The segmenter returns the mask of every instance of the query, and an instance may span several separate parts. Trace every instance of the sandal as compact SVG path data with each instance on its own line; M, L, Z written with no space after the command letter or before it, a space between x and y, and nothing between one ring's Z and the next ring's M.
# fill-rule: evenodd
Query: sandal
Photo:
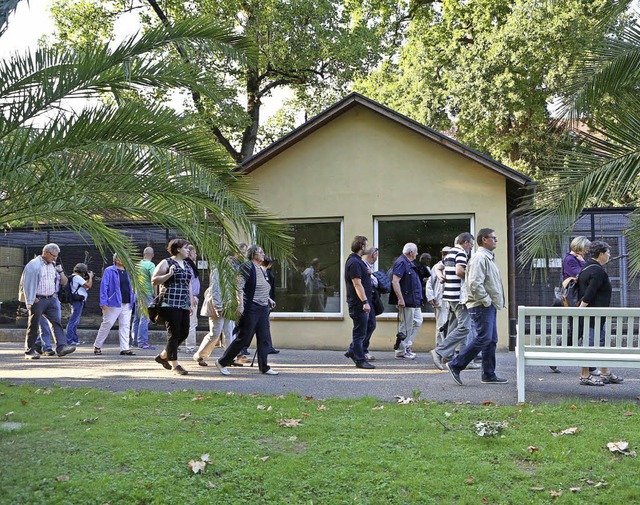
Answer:
M94 347L94 355L102 355L102 351L101 348Z
M580 377L580 385L591 386L604 386L605 383L598 378L592 375L587 376L589 377Z
M621 377L617 376L612 373L608 373L610 374L602 374L600 377L601 381L605 384L619 384L623 382L625 380Z

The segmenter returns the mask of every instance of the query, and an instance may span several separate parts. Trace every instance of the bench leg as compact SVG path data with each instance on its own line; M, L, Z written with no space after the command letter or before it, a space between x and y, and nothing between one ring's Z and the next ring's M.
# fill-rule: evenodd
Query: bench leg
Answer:
M517 348L516 357L517 386L517 391L518 403L525 403L525 362L521 352Z

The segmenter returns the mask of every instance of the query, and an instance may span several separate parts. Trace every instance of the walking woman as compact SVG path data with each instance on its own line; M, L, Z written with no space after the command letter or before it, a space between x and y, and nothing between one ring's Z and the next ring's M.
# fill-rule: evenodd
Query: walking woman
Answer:
M166 369L171 370L176 374L187 375L188 373L178 362L178 346L187 339L190 323L190 315L193 299L191 289L191 280L193 275L190 265L184 260L189 256L188 242L183 239L174 239L169 242L167 250L171 254L170 258L163 260L157 265L152 278L152 285L162 285L161 291L163 298L160 310L165 322L168 335L167 347L154 359Z
M215 362L216 366L223 375L230 375L228 368L243 348L249 346L255 333L257 341L258 366L261 373L269 375L277 375L278 372L270 368L267 363L270 333L269 326L269 317L270 311L275 305L274 301L269 295L271 290L266 269L262 266L265 257L263 249L255 244L247 249L247 257L250 261L241 265L240 272L242 277L241 288L243 294L242 305L239 310L242 314L238 323L238 333L235 340L229 345L223 355Z

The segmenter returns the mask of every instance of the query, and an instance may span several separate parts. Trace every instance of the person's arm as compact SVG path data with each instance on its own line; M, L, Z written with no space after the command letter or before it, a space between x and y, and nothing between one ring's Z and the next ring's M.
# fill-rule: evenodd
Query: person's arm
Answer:
M363 303L363 312L370 312L370 307L365 290L363 286L360 278L352 278L352 282L358 297Z
M55 267L60 278L59 281L60 286L64 286L68 284L69 280L69 279L66 275L63 270L63 268L60 264Z
M601 272L592 272L590 277L583 276L583 282L586 282L587 284L584 294L580 302L579 307L587 307L595 298L600 288L605 280L604 275L601 275Z
M445 268L443 263L442 262L437 265L434 268L436 275L440 283L444 283L445 281L445 277L444 270Z
M162 260L157 266L152 277L152 283L154 286L164 284L167 280L173 276L175 267L172 264L170 268L166 260Z
M84 288L86 289L90 289L92 288L94 273L91 271L89 271L88 274L89 278L83 285Z
M487 266L484 261L479 260L474 263L473 267L468 269L468 274L465 285L469 295L474 300L480 301L486 308L492 304L491 298L486 289L484 284L485 282L486 272Z
M392 283L392 287L396 295L398 301L397 306L401 307L405 307L405 302L401 292L400 281L401 277L395 274L393 274Z

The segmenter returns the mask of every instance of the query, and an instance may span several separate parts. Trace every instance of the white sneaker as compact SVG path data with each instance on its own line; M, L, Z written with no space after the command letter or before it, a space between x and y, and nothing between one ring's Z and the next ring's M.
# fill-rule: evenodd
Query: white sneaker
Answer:
M278 375L279 373L278 371L271 369L270 369L263 373L266 375Z
M218 369L222 375L227 375L225 376L231 375L231 372L225 367L220 364L218 360L216 360L215 363L215 365Z
M410 350L408 348L405 352L405 358L411 359L415 359L417 355Z
M377 359L374 356L369 353L365 353L365 359L368 361L374 361Z

